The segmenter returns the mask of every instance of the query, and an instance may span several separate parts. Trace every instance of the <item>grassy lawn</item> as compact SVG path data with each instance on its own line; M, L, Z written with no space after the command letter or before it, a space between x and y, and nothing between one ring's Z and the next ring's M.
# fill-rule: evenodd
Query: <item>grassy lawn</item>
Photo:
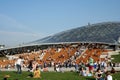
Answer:
M83 77L78 75L78 73L72 72L59 73L57 72L42 72L42 78L41 79L27 78L27 76L31 73L27 72L23 72L22 74L16 74L16 73L12 71L10 72L0 72L0 80L3 80L4 75L8 74L9 76L10 74L10 78L7 79L10 80L16 80L14 79L23 80L94 80L94 78L90 77Z
M120 60L120 52L119 55L113 55L110 57L115 58L111 61L114 62L118 62L119 64Z
M9 72L0 72L0 80L3 80L4 75L8 74L9 76L10 74L10 78L7 79L10 80L16 80L14 79L23 80L96 80L92 77L83 77L78 75L78 73L72 72L59 73L55 72L42 72L42 78L41 79L27 78L27 76L31 73L27 72L23 72L22 74L16 74L15 72L11 71ZM117 73L113 75L113 80L119 80L120 78L120 73Z

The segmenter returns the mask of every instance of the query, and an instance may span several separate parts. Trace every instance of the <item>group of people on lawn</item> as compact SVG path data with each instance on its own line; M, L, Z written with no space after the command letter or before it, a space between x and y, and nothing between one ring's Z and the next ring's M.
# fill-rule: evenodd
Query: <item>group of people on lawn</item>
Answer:
M29 66L30 71L31 73L26 77L28 78L32 78L30 77L37 78L41 78L41 73L39 69L38 64L36 61L32 61ZM24 61L21 56L20 56L15 63L17 70L17 74L22 74L22 68L21 70L23 62ZM3 80L7 80L10 76L9 75L5 75ZM14 79L17 80L19 79Z
M113 80L111 75L109 71L108 73L105 69L106 69L106 66L102 72L101 69L98 65L98 70L97 68L95 72L94 69L94 65L93 67L94 63L94 59L93 61L92 57L89 57L88 64L89 62L89 67L88 65L89 70L86 70L85 67L82 66L80 70L80 75L85 76L94 76L96 80ZM29 68L31 73L32 74L28 75L28 79L30 77L37 78L41 78L41 73L39 69L38 64L36 61L31 61L29 65ZM21 66L23 61L22 57L19 57L16 62L15 65L16 63L17 73L20 74L22 73ZM112 69L114 74L114 72L115 72L113 67ZM103 78L103 74L105 74L104 76Z
M94 61L91 56L90 58L89 56L88 64L88 68L86 71L86 67L84 63L79 64L81 65L79 72L80 75L85 76L95 76L93 77L97 80L113 80L111 73L115 73L115 72L114 68L110 69L112 70L108 72L107 69L106 65L102 66L101 65L103 64L98 64L96 68L96 66L94 66ZM97 69L94 69L95 68Z
M30 77L37 78L41 78L41 73L39 69L38 64L36 61L31 61L29 65L30 72L32 72L29 76L28 74L28 79ZM16 63L17 73L19 74L23 73L22 72L21 68L23 61L22 57L19 57L16 62L15 65Z

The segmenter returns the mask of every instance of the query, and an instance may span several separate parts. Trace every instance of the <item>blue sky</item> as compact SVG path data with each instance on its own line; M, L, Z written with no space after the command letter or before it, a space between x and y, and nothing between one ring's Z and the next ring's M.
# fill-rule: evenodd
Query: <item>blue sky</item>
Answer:
M0 0L0 44L4 44L8 46L11 46L20 44L36 40L47 36L52 35L59 32L74 28L82 26L87 25L88 22L93 23L105 22L112 21L120 21L120 0Z

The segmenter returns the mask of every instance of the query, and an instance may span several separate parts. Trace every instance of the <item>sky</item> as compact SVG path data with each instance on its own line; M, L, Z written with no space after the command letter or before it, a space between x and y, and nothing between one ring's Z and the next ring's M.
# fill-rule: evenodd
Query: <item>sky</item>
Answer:
M120 20L120 0L0 0L0 45L12 46L16 46L17 45L22 44L40 39L48 36L53 35L62 31L68 30L74 28L80 27L88 24L89 23L93 24L96 23L104 22L115 21L119 22Z

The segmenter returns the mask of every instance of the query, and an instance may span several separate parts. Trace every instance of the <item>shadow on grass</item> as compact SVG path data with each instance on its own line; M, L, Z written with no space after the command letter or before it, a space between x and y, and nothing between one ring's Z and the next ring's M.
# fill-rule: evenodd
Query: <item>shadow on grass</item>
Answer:
M84 79L89 80L95 80L95 78L91 77L87 77Z

